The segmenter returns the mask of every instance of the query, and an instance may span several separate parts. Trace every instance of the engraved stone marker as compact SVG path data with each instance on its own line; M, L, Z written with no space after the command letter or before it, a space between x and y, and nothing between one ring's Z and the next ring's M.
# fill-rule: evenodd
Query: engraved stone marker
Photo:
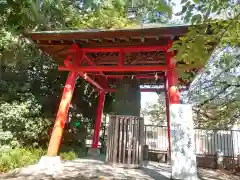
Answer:
M192 106L187 104L172 104L170 107L170 116L171 144L171 166L172 170L171 177L172 179L191 180L198 180L197 176L196 157L195 152L194 133L192 115Z

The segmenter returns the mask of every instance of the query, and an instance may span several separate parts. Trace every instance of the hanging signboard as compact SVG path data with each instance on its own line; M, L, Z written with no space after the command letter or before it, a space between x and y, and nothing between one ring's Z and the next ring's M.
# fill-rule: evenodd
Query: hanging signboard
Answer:
M192 116L192 106L187 104L173 104L171 105L170 106L170 115L171 149L171 157L172 179L197 180L197 176L196 157L195 153L194 132Z

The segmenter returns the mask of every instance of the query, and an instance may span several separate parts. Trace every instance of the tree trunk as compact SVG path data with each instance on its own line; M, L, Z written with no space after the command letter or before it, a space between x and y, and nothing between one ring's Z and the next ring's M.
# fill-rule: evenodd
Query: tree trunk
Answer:
M125 115L136 116L140 117L141 103L141 94L139 85L137 81L138 80L126 79L122 79L119 84L116 91L115 95L114 112L115 115Z

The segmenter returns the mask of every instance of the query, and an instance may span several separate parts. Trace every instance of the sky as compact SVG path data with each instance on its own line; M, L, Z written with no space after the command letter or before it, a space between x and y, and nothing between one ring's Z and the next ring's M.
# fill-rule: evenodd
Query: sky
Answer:
M156 93L154 92L144 92L142 93L141 94L141 106L143 109L146 105L146 103L150 103L153 104L157 103L157 99L158 97ZM181 11L181 4L180 6L181 0L174 0L174 2L176 5L173 9L173 14L174 14ZM177 17L173 16L173 19L180 19Z
M141 106L143 109L146 105L146 103L150 103L153 104L157 103L157 99L158 97L156 93L154 92L142 92L141 95Z
M179 19L179 17L174 16L174 14L175 14L181 11L181 0L175 0L173 1L175 4L174 8L173 6L173 19Z

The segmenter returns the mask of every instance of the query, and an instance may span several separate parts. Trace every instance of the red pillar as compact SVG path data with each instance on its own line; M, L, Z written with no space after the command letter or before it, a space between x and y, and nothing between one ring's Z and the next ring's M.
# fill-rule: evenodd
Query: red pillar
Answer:
M102 118L102 114L104 106L105 93L102 91L100 91L99 96L97 111L95 124L94 128L94 132L92 144L92 148L97 148L98 146L99 138L100 134L101 122Z
M65 123L68 116L68 110L70 105L74 90L75 86L75 81L77 80L78 74L77 72L69 72L64 89L61 101L59 107L55 123L51 136L51 137L48 148L47 155L48 156L57 156L62 136Z
M169 99L170 104L180 104L180 93L177 86L177 75L174 68L172 69L170 69L167 73L167 87L168 91Z
M167 80L166 78L164 83L165 93L165 100L166 112L167 120L168 136L168 149L170 155L171 144L170 139L170 120L169 105L169 96L167 86Z
M170 129L170 122L171 120L170 115L169 108L171 104L180 104L180 95L179 91L177 87L178 81L177 73L175 71L175 66L174 53L172 52L166 52L166 63L168 67L168 70L166 74L166 110L168 121L167 126L168 124L168 132L169 154L171 154L171 148Z

